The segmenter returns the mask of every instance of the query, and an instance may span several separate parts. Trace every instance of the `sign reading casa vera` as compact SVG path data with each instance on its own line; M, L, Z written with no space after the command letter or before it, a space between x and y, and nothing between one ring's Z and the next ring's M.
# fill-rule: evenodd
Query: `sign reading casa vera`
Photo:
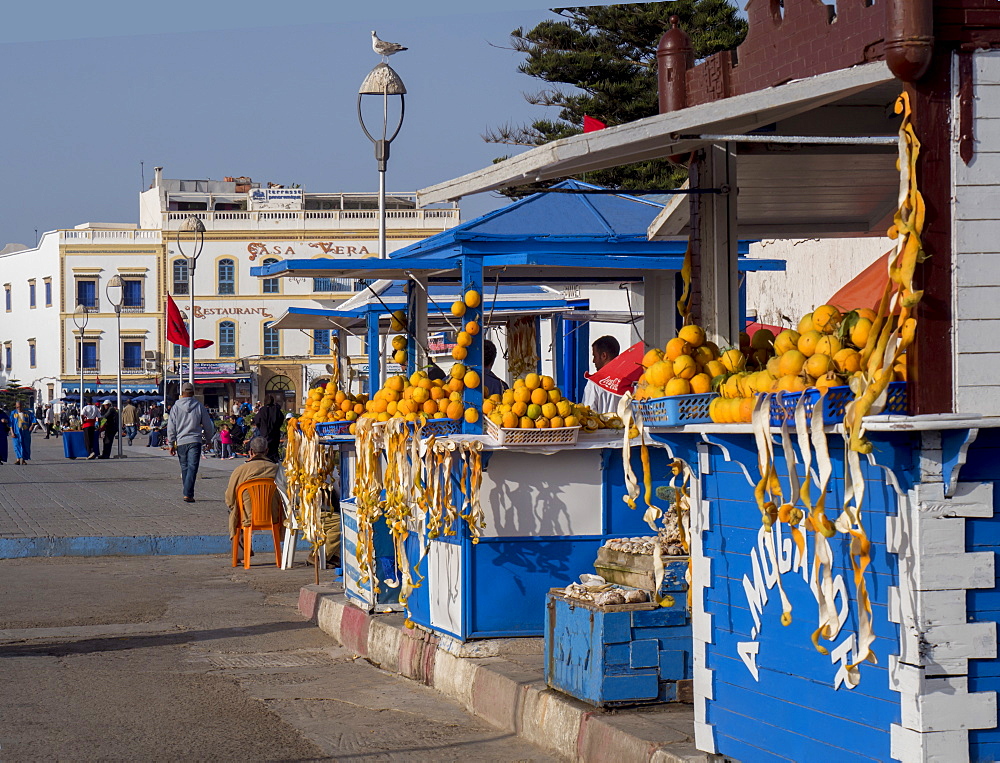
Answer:
M279 242L275 243L251 242L247 245L248 259L253 261L259 258L274 257L286 258L291 257L309 258L323 256L371 257L377 250L377 243L373 241L355 241L350 243L341 241L314 241L310 242Z

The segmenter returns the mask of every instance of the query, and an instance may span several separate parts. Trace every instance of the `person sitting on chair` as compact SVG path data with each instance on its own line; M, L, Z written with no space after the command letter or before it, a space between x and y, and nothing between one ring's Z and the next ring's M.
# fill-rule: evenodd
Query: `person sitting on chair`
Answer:
M275 478L280 467L268 458L269 441L262 437L254 437L249 444L249 459L232 472L225 495L225 502L229 510L229 530L230 538L239 535L239 547L241 557L243 553L243 537L242 528L250 525L252 508L249 504L249 496L244 502L244 516L239 519L237 495L239 486L248 480L260 478ZM275 492L272 504L272 518L277 524L283 520L283 508L280 496Z

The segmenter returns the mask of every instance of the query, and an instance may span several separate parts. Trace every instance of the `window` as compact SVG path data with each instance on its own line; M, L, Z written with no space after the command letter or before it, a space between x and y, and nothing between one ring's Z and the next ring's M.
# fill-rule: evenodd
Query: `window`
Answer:
M123 342L123 369L126 371L142 371L143 345L141 341L130 340Z
M183 345L173 344L173 354L172 352L174 358L185 358L189 357L190 349L188 345Z
M319 329L313 331L313 355L326 355L330 354L331 348L330 342L331 332L329 329Z
M28 340L29 352L29 365L32 369L36 367L36 347L35 340L31 339L33 340Z
M336 279L330 278L313 278L313 292L333 292L339 290L335 284Z
M29 280L28 284L29 288L29 308L36 308L36 284L35 280Z
M236 357L236 330L235 323L231 321L222 321L218 327L218 335L219 357Z
M52 285L51 280L47 278L44 282L45 307L52 307Z
M88 308L95 309L98 307L97 294L97 282L93 279L77 279L76 285L77 289L77 304Z
M12 367L12 349L11 344L7 343L4 348L5 352L4 357L5 366L8 371L10 371Z
M97 341L84 341L82 345L82 362L83 370L78 365L77 372L82 371L97 370ZM77 356L79 361L81 355L78 351Z
M262 354L266 356L276 356L280 354L279 330L271 327L271 322L264 323L263 334L263 350Z
M235 294L235 264L233 260L226 258L218 261L218 294L223 295L230 295Z
M12 300L11 285L7 283L4 287L5 291L5 307L7 312L10 312L12 309Z
M269 278L267 279L263 279L262 293L267 294L276 294L280 293L278 278ZM279 261L274 258L267 258L261 263L265 266L277 263Z
M176 259L173 263L172 271L173 291L173 295L185 295L189 294L188 287L188 268L186 260L182 259Z
M141 309L143 306L143 283L141 279L130 279L124 281L123 298L123 308Z

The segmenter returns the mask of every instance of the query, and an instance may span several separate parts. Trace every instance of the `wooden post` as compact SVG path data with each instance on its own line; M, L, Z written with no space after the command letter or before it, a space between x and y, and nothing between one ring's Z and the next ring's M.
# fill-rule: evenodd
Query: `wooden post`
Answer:
M691 286L698 290L697 302L700 314L694 318L700 321L709 339L722 347L737 343L740 328L738 319L739 289L738 272L736 174L736 154L729 144L717 144L705 149L703 160L697 163L699 174L697 188L724 189L722 194L698 194L700 237L701 246L698 278Z

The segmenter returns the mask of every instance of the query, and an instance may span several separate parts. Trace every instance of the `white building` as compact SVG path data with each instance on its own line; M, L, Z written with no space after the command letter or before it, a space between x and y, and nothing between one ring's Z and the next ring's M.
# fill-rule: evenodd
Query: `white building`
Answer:
M35 389L39 400L49 401L79 392L82 359L84 395L109 395L115 390L118 365L116 315L108 298L107 283L117 273L125 282L121 322L122 385L129 395L158 394L165 369L174 397L177 372L188 357L186 349L165 343L166 294L171 294L191 324L187 260L193 249L187 238L178 248L178 230L187 216L196 215L205 225L204 245L194 270L194 338L214 341L212 347L195 351L195 373L200 395L210 407L222 407L238 400L256 400L271 392L286 396L286 409L299 406L303 389L325 372L330 343L327 332L278 332L268 325L290 305L333 307L356 292L358 284L329 279L258 279L250 277L250 267L286 258L379 256L377 198L371 193L308 193L298 188L262 187L243 177L221 181L164 179L158 167L150 189L140 194L139 225L92 223L45 233L35 247L0 252L0 281L4 289L3 320L0 326L0 387L13 378ZM413 194L391 194L387 203L387 250L392 251L458 224L458 207L417 209ZM82 346L73 315L78 303L88 308Z

